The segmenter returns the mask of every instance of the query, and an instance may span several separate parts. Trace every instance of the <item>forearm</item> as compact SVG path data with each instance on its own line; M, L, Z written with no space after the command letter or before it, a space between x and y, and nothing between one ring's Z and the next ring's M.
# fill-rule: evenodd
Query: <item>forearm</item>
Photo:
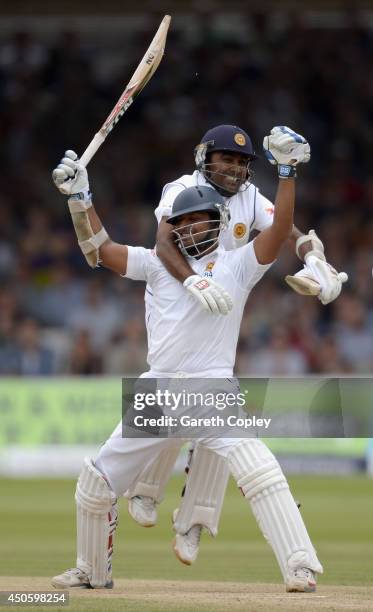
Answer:
M176 245L173 239L170 226L168 226L163 220L159 227L157 234L156 250L158 255L168 272L175 278L182 283L190 276L195 273Z
M298 250L298 254L296 251L296 246L297 240L305 234L299 230L294 224L289 240L289 244L291 248L299 257L303 262L306 254L307 253L313 250L312 240L311 239L303 243Z
M112 241L104 228L100 218L90 200L84 201L72 197L69 201L69 207L74 227L78 240L79 245L89 265L94 268L100 264L122 275L126 273L127 259L127 247Z
M126 273L127 263L127 252L128 254L127 246L113 242L108 235L107 238L103 244L99 247L99 261L101 265L119 274L123 275ZM88 215L93 233L96 234L103 229L103 224L93 205L88 210Z
M103 225L100 218L95 209L95 208L93 204L92 205L87 211L88 216L91 227L94 234L96 234L102 229Z
M275 202L273 223L272 227L276 236L279 241L284 242L291 237L294 228L293 221L294 217L295 195L295 179L291 178L287 179L279 179Z
M292 230L290 237L289 236L289 240L294 247L295 249L295 244L298 238L304 235L304 233L299 230L294 224Z
M294 211L295 195L295 181L292 177L288 179L280 179L275 201L274 216L272 225L257 236L254 241L254 247L257 259L260 264L268 264L273 262L277 257L282 246L287 240L292 232Z

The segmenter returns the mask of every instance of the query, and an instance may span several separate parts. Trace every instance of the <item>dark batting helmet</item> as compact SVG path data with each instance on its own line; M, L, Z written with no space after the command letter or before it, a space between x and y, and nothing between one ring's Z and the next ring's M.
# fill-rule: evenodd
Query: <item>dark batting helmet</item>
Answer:
M173 202L172 215L168 217L167 222L173 224L176 218L184 214L192 212L199 212L203 211L215 213L219 213L219 207L225 207L225 202L223 198L216 190L211 187L203 186L193 186L180 192Z
M202 138L200 144L195 148L196 153L199 148L205 146L206 152L207 153L215 151L224 151L235 152L247 155L250 161L257 159L257 155L255 154L251 140L248 134L240 127L233 125L219 125L207 131Z
M205 179L213 185L223 196L228 197L233 195L241 189L246 189L248 185L247 181L250 177L250 172L249 167L251 162L257 158L253 148L251 140L247 133L239 127L234 125L219 125L207 131L194 151L196 168L204 175ZM217 172L215 165L210 163L209 155L215 151L222 151L241 154L247 157L247 173L242 178L241 170L238 166L230 173ZM232 178L236 178L237 182L233 189L229 189L219 184L214 179L214 175Z
M184 255L196 256L200 256L217 245L220 233L224 229L228 226L229 220L229 215L228 208L223 197L213 187L201 186L196 185L185 189L174 199L172 214L166 221L174 226L182 215L197 212L208 212L210 216L210 220L206 222L210 224L209 229L198 232L193 232L193 228L199 221L184 225L173 230L175 235L175 241ZM184 244L185 238L190 244ZM203 249L199 248L203 245Z

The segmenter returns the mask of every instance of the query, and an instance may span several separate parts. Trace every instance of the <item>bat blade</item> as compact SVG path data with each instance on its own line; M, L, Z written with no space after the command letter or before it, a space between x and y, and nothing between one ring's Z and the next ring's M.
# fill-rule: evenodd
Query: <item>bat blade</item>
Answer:
M152 77L159 65L163 56L169 27L171 20L170 16L166 15L163 19L150 45L122 94L100 129L95 135L93 139L81 157L80 162L83 166L87 165L118 121Z

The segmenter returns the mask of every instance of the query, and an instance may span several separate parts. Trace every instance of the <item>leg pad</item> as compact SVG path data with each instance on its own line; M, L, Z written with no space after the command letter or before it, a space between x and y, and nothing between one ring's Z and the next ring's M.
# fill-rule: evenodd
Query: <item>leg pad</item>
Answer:
M258 439L249 439L239 442L229 453L228 460L232 474L250 504L262 533L273 549L285 580L289 567L296 569L300 567L306 567L317 573L322 573L323 569L317 557L298 508L291 493L286 479L276 459L269 449Z
M91 459L85 459L83 468L78 480L75 497L77 512L77 567L83 570L88 575L92 588L104 588L111 579L111 561L113 549L113 539L117 524L118 517L115 494L111 490L104 477L96 468Z
M193 452L186 483L185 493L182 498L179 510L173 527L177 533L184 534L195 525L201 525L207 529L211 535L216 536L218 531L218 525L229 476L229 469L226 460L201 444L196 446Z

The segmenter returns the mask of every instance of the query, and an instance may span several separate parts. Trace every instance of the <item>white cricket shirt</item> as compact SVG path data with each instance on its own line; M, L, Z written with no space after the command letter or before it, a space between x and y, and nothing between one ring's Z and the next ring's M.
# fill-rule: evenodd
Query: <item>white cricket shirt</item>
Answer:
M247 189L224 199L229 206L230 217L231 217L228 228L221 233L219 243L227 250L232 250L240 247L248 242L250 231L254 229L262 231L271 225L273 221L274 205L260 193L257 187L251 183L246 183ZM161 200L158 206L155 210L155 214L159 223L163 216L169 217L172 212L173 203L177 195L186 188L196 185L206 185L212 187L212 185L206 181L202 173L197 170L191 175L184 175L174 181L167 184L163 188Z
M236 355L236 349L244 306L251 290L272 264L262 265L257 262L252 241L241 248L228 252L221 246L212 253L205 256L198 260L191 258L194 271L202 276L205 272L228 291L233 300L234 306L227 316L215 316L203 310L199 302L184 288L182 284L169 274L154 251L140 247L128 247L128 260L126 277L147 282L147 291L152 295L148 326L148 363L153 373L158 376L181 373L198 376L225 377L232 376Z

